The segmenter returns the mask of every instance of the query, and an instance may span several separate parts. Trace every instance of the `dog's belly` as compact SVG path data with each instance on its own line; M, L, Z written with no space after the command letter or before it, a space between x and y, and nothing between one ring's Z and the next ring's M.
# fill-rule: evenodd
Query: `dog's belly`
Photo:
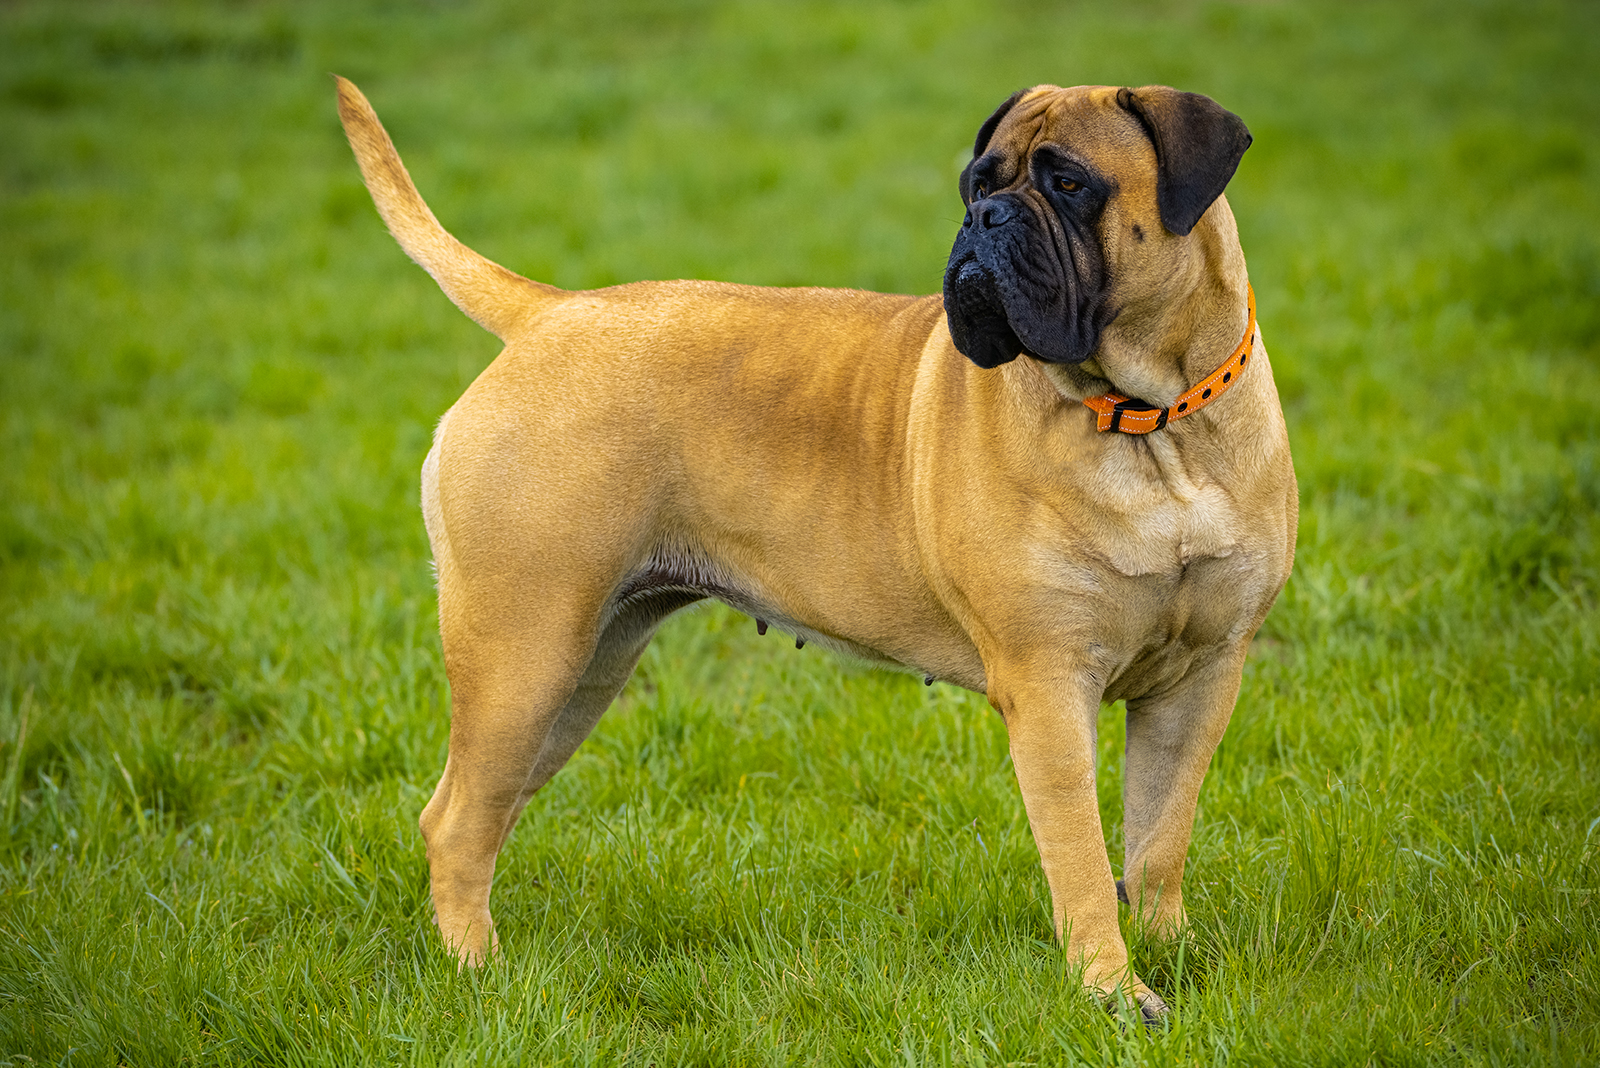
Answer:
M986 682L977 649L952 626L920 631L918 623L908 619L900 642L867 632L847 619L817 619L810 613L802 613L771 589L769 584L725 562L715 561L705 552L674 547L658 547L643 564L623 578L608 602L602 628L636 611L664 615L702 599L714 599L758 620L764 631L768 626L797 638L797 643L817 645L882 667L906 671L981 692ZM863 620L879 619L883 606L876 611L863 611ZM861 600L871 598L867 590L857 590Z

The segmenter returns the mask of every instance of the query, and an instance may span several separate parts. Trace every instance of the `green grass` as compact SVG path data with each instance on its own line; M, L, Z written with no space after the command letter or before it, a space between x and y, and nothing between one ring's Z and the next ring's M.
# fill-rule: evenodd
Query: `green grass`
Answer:
M0 1064L354 1063L915 1064L1591 1064L1600 1059L1600 180L1600 10L1590 3L1186 4L590 3L5 4L0 21ZM356 78L378 107L437 214L468 243L525 273L571 287L667 276L935 291L959 214L954 178L976 126L1010 90L1037 82L1169 83L1209 93L1246 118L1257 138L1230 189L1293 437L1303 502L1297 572L1265 628L1202 800L1189 871L1190 938L1172 946L1132 942L1143 975L1176 1009L1167 1031L1127 1030L1087 1000L1050 938L1046 890L1008 763L1003 725L979 697L792 649L721 608L687 613L663 630L621 703L528 811L502 860L495 905L505 953L483 972L459 976L432 940L417 816L443 763L448 712L415 479L432 423L497 351L393 245L368 205L334 116L330 69ZM1102 796L1112 855L1120 859L1120 722L1102 717Z

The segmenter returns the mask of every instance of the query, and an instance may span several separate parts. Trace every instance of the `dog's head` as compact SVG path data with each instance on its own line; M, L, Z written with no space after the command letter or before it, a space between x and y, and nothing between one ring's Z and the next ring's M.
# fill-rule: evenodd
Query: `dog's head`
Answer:
M960 176L960 191L967 210L944 276L944 301L951 335L957 349L982 368L995 367L1024 354L1052 364L1078 364L1096 353L1102 331L1151 280L1171 275L1183 242L1222 193L1252 138L1241 119L1206 97L1159 86L1139 88L1041 86L1014 94L987 119L977 134L972 161Z

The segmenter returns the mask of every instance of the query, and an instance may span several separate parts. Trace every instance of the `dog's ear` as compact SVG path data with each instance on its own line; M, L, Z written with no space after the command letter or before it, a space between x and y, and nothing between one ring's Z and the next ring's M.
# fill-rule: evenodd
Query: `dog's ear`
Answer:
M959 182L960 192L964 202L970 202L970 175L972 164L984 154L995 131L1003 119L1028 90L1018 90L1005 100L982 124L975 139L971 162L962 171Z
M976 136L973 151L973 158L981 156L987 148L990 140L1001 121L1018 102L1027 90L1018 90L1005 100L982 124Z
M1121 88L1116 99L1119 105L1139 118L1154 146L1158 163L1157 196L1161 220L1167 229L1178 236L1187 235L1227 185L1253 138L1242 120L1207 97L1162 86L1149 86L1137 89Z

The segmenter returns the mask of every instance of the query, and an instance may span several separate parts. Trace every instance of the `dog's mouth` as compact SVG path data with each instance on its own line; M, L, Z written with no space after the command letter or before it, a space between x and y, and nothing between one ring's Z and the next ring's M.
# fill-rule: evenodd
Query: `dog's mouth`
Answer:
M971 252L947 269L944 287L944 301L950 333L956 348L980 367L993 368L1008 362L1027 351L1010 323L995 275Z

